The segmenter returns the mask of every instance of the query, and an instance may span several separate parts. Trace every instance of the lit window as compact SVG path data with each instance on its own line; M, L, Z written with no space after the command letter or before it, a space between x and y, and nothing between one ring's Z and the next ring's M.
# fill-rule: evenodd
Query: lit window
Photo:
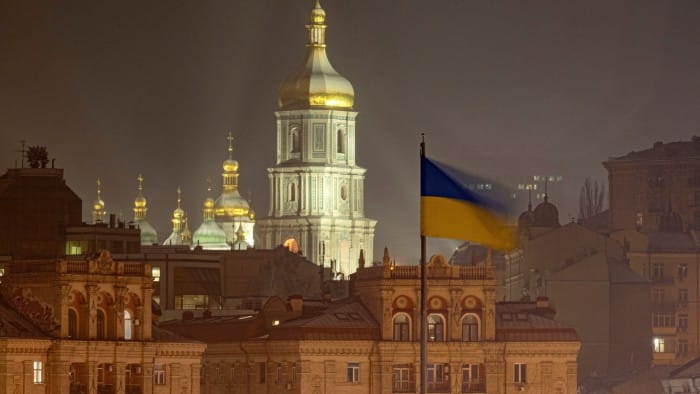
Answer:
M665 339L663 338L654 338L653 341L654 348L654 352L659 353L664 353L666 349L665 344Z
M159 282L160 280L160 276L161 272L160 271L160 267L152 267L152 277L154 282Z
M684 279L687 277L688 273L688 266L686 263L682 263L678 265L678 278L680 279Z
M154 382L155 385L165 385L165 373L164 366L162 365L155 365L153 374Z
M514 382L517 383L526 383L527 381L527 365L523 363L515 363L514 366Z
M444 320L442 315L436 314L430 314L428 317L428 341L444 341L444 327L445 329Z
M278 326L280 323L280 321L278 320L274 320L272 323L273 326Z
M125 308L124 313L124 339L127 340L131 340L132 338L132 323L133 325L132 317L131 313L127 310Z
M359 383L360 379L360 374L359 376L360 370L359 363L348 363L347 368L347 382L352 383Z
M43 362L41 361L34 361L33 364L33 383L36 384L43 384Z

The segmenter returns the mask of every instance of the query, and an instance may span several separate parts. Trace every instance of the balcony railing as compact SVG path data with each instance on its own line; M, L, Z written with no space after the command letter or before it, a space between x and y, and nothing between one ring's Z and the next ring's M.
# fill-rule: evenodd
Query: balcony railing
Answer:
M486 388L485 382L481 381L470 381L466 382L462 382L462 393L486 393Z
M450 388L450 383L449 381L441 382L432 382L428 381L427 390L427 392L432 393L448 393L451 391Z
M392 391L394 393L415 393L416 391L416 387L415 382L393 382L393 386Z

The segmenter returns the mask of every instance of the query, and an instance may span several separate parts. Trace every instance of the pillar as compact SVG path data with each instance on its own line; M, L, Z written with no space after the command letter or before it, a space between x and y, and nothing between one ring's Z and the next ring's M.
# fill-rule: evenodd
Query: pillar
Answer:
M85 286L88 300L88 330L87 335L88 339L97 339L97 327L96 323L97 311L97 296L98 286L96 285L89 284Z

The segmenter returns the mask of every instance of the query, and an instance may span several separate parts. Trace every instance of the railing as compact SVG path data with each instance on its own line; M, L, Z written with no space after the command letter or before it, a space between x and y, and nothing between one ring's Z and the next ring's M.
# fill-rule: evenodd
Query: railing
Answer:
M485 382L481 381L476 381L472 380L472 381L463 382L462 385L462 393L486 393L486 389Z
M453 279L479 280L490 279L494 278L492 267L483 266L448 266L428 267L427 274L428 278ZM420 279L420 266L387 266L371 267L358 270L357 274L358 278L367 279L376 279L380 278L393 279Z
M89 266L87 261L72 261L68 260L66 266L66 272L69 273L87 273L89 268L88 269Z
M419 267L415 266L391 266L390 269L392 279L414 279L419 277Z
M415 382L408 382L403 381L399 382L393 382L392 388L392 392L395 393L415 393L416 391L416 386Z
M23 261L15 261L10 264L9 272L18 274L31 273L54 273L85 274L90 273L115 274L133 276L147 275L148 271L146 268L147 264L141 263L124 263L108 264L106 271L97 261L73 260L60 260L51 262Z
M450 391L450 383L449 381L441 382L432 382L428 381L427 390L427 392L432 393L449 393Z
M493 272L492 268L484 266L461 266L459 271L460 279L484 279L493 278Z

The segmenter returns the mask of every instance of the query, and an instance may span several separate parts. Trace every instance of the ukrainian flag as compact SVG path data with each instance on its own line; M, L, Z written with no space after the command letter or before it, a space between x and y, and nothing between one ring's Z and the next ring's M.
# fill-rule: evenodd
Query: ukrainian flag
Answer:
M512 227L507 226L506 219L510 212L507 195L497 185L421 156L421 235L428 237L451 238L472 241L494 249L507 250L515 247L515 235Z

